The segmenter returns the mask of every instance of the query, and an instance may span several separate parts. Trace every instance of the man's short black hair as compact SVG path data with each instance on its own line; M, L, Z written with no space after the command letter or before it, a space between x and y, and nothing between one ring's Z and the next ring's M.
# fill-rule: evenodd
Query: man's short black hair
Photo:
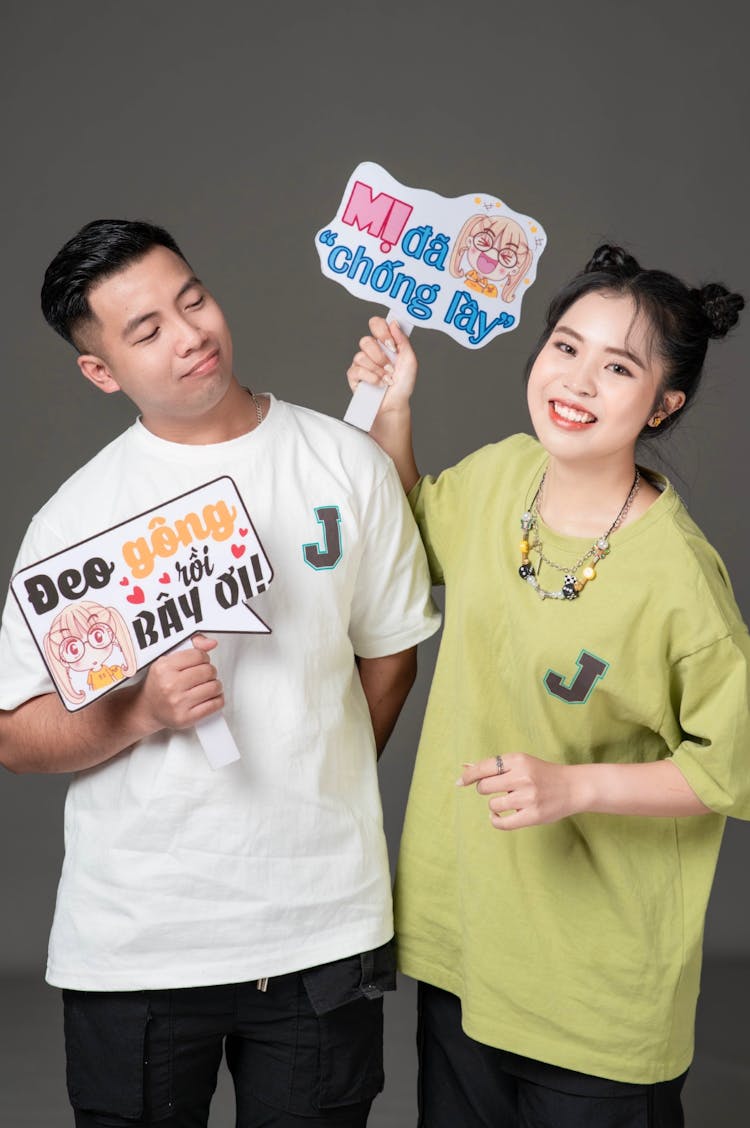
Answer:
M98 219L87 224L61 248L46 270L41 293L42 312L49 325L72 345L78 349L81 329L95 319L89 304L88 295L94 285L141 258L156 246L164 246L187 262L173 237L163 228L144 221Z

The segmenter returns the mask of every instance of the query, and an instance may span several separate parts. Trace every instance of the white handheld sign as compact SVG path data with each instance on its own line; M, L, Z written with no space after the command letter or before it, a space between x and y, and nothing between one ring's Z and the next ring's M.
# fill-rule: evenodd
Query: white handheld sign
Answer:
M72 712L84 707L117 686L164 653L189 640L196 630L270 634L270 628L250 609L248 600L267 589L274 574L233 479L223 476L17 572L10 586L65 707ZM206 720L197 729L209 757L211 745L216 744L215 766L238 757L239 753L210 740Z
M322 272L360 298L384 302L389 308L388 319L395 319L407 334L414 325L441 330L469 349L482 347L494 338L518 326L524 292L535 280L538 261L546 245L546 235L539 221L512 210L505 202L492 195L473 193L450 199L432 192L403 186L379 165L365 161L351 174L335 218L315 236ZM355 394L379 402L385 390L362 384Z

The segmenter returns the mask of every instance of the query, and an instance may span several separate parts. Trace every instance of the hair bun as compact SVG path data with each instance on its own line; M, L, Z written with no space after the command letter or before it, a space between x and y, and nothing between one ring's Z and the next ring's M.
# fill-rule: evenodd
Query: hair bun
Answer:
M619 246L610 244L601 244L596 249L584 269L583 273L602 272L614 274L621 278L633 277L640 272L641 268L636 259Z
M716 339L724 337L734 326L738 322L739 315L745 304L744 298L740 294L729 292L723 285L712 283L692 291L709 323L709 337Z

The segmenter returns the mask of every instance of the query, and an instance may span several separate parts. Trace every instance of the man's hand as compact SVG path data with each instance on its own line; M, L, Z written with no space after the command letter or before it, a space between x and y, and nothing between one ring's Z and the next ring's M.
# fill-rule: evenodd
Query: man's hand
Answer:
M224 703L222 688L208 654L217 645L216 641L198 635L193 638L193 648L175 651L156 660L149 668L142 682L116 689L74 713L68 713L55 692L31 699L12 711L0 711L0 763L13 772L59 772L80 771L103 763L137 742L161 730L186 728L221 709Z
M184 729L222 709L224 705L223 689L208 653L217 646L216 640L197 635L192 638L192 648L176 650L158 659L150 666L134 700L134 707L141 724L152 732L164 729Z

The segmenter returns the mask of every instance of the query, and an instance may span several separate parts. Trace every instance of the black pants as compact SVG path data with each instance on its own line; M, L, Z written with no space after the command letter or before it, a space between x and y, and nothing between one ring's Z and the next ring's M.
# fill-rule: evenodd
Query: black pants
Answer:
M77 1128L128 1128L158 1125L162 1128L205 1128L223 1052L235 1085L238 1128L364 1128L372 1100L382 1087L382 992L393 985L392 954L388 947L305 971L269 979L266 991L260 991L256 982L174 990L131 992L63 992L68 1085Z
M684 1128L680 1095L686 1074L667 1082L650 1085L634 1085L582 1074L523 1057L476 1042L462 1031L460 999L433 986L420 983L418 1037L420 1060L419 1101L419 1128L620 1128Z

